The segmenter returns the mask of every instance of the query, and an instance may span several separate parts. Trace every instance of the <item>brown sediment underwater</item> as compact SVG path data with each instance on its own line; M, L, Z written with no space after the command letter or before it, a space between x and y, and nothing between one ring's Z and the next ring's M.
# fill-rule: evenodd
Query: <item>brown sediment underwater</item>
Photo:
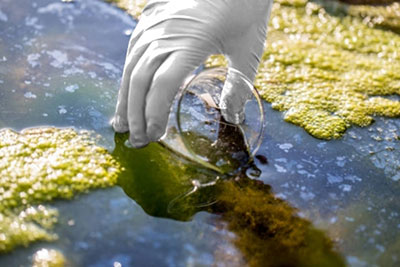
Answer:
M344 260L334 249L334 244L324 232L314 228L309 221L297 215L297 210L284 201L274 196L271 191L271 187L259 181L243 177L228 181L223 181L217 185L217 203L210 209L221 215L221 219L226 222L229 230L235 233L234 244L243 254L249 266L345 266Z

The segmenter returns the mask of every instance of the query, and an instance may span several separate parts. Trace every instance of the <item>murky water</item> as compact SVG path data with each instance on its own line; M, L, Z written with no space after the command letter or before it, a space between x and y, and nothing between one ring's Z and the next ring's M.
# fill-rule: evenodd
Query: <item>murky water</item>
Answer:
M79 1L68 4L54 1L2 0L0 5L0 126L19 130L40 125L67 126L93 130L103 137L102 143L127 169L119 182L120 186L79 196L72 201L56 201L53 205L60 210L60 220L54 231L59 235L59 240L51 243L36 243L0 257L0 266L30 266L33 253L43 247L61 249L71 266L112 266L116 261L125 266L205 266L217 263L228 266L241 265L243 260L239 244L232 242L233 235L219 219L220 210L213 210L206 206L216 200L212 187L201 188L187 197L182 197L193 189L192 179L196 179L203 184L215 180L215 176L178 158L169 151L156 144L141 150L133 150L124 146L125 135L115 135L108 123L113 112L130 30L136 25L129 16L105 3L94 0ZM281 113L272 110L265 104L267 111L267 128L259 154L269 159L267 165L261 156L254 161L261 173L258 179L271 186L274 194L286 201L286 205L296 207L300 216L311 221L315 227L322 229L335 243L338 251L351 266L377 265L394 266L400 262L400 142L400 119L379 119L369 128L352 128L342 139L325 142L311 137L300 128L284 122ZM247 172L249 177L258 176L258 171L254 167Z

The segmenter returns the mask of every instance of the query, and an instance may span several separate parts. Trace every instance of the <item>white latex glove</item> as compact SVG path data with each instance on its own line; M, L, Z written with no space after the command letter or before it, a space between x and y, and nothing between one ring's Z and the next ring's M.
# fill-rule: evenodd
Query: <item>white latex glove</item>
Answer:
M153 141L157 141L165 132L171 105L178 90L186 77L206 60L210 54L223 54L227 57L229 66L238 70L245 74L250 81L254 80L264 47L266 35L266 29L273 0L150 0L143 11L142 16L130 39L113 125L116 132L130 132L130 142L135 147L142 147ZM229 75L221 97L221 105L225 119L236 124L241 121L244 102L248 96Z

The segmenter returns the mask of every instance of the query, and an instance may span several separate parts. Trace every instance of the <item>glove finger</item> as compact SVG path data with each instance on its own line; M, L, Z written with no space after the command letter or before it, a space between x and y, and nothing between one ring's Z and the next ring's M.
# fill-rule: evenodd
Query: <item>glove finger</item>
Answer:
M134 30L131 36L129 43L121 82L115 114L111 123L115 131L123 133L129 131L128 116L128 97L132 73L137 63L150 44L160 38L163 32L163 27L158 23L154 23L153 16L157 14L158 10L162 10L161 6L166 4L168 0L156 0L152 1L149 1L144 10L141 18Z
M146 134L145 111L145 106L146 96L150 87L155 72L168 56L170 53L158 48L162 45L157 42L153 42L148 48L141 58L139 60L131 74L129 86L128 103L128 120L130 135L129 142L135 147L142 147L148 144L149 141Z
M266 27L262 22L258 25L253 25L250 27L245 35L241 36L234 42L232 42L232 46L228 48L227 55L230 69L221 95L221 101L220 105L222 114L226 121L237 124L242 122L244 118L244 108L246 101L250 98L252 86L262 54L265 45L266 31ZM249 49L243 49L243 47L249 47ZM250 87L247 83L251 83Z
M165 132L168 121L171 106L176 95L180 87L188 75L195 70L195 68L202 64L208 55L203 49L201 52L189 51L184 51L180 50L172 53L160 67L154 76L153 82L149 93L147 97L146 111L147 131L147 135L151 141L158 141Z
M143 31L147 28L146 18L142 18L139 22L132 35L129 43L128 50L125 62L118 98L115 115L112 121L112 124L116 132L127 132L129 129L127 114L128 102L128 96L132 72L139 60L152 42L155 41L159 33L152 31Z
M152 40L147 37L140 38L144 35L150 35L148 34L144 34L146 28L148 28L148 21L152 14L155 6L165 3L162 1L152 1L155 3L148 3L145 9L147 12L146 16L142 16L142 18L137 25L131 36L129 43L122 77L121 82L115 114L112 120L112 124L115 131L121 133L129 131L129 128L127 115L128 111L127 110L128 106L127 105L130 83L132 72L136 65L139 60L148 47ZM153 36L155 34L149 34Z
M139 29L140 34L132 38L134 41L137 36L136 44L131 44L131 49L127 56L121 83L115 115L112 122L115 131L120 132L127 132L129 128L127 116L128 111L127 110L128 107L127 102L129 89L130 85L131 75L137 63L150 44L161 44L159 43L169 44L164 46L165 50L173 51L187 47L200 46L197 44L202 42L193 42L192 38L187 38L187 35L177 34L165 34L166 30L163 23L159 24L155 23L156 24L145 24L147 28L142 34ZM176 42L176 39L179 39L185 37L182 41ZM200 48L197 50L201 50L205 48Z
M225 120L231 123L238 124L242 122L245 117L244 112L244 108L246 103L250 98L252 94L252 83L249 82L248 78L241 73L233 69L229 69L227 78L221 95L221 99L220 104L221 112Z
M127 132L129 129L127 114L128 110L128 97L132 73L137 63L144 53L148 47L148 45L144 45L137 47L131 51L131 53L127 55L126 61L123 72L120 89L118 95L118 99L116 107L116 111L112 123L113 127L116 132Z

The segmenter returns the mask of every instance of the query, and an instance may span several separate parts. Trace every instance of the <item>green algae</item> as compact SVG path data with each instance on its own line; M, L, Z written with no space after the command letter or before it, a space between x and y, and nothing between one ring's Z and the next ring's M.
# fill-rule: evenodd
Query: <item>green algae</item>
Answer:
M118 161L124 169L118 179L118 183L127 195L133 199L142 207L145 212L151 216L169 218L184 221L190 220L194 214L198 211L197 205L200 200L192 197L182 197L188 192L192 190L193 186L192 180L195 178L198 182L205 183L215 178L213 174L201 168L196 164L194 165L173 153L169 150L157 143L152 143L141 149L133 149L124 145L129 135L125 134L115 134L115 141L116 146L112 154Z
M348 14L356 17L360 17L363 21L365 23L369 26L378 28L387 29L395 32L400 34L400 3L396 2L389 5L379 6L370 6L366 5L356 6L348 6Z
M338 0L341 2L353 5L370 5L375 6L384 5L393 4L391 3L398 1L396 0Z
M140 18L140 15L145 6L147 2L147 0L105 0L108 2L116 4L118 7L123 9L127 11L128 13L136 18Z
M400 37L392 32L385 31L369 27L364 21L358 18L349 16L334 16L329 14L320 5L310 2L294 7L285 2L276 2L274 6L274 11L271 19L268 42L265 50L256 81L256 85L260 90L263 98L272 103L273 108L284 112L284 120L302 127L313 136L324 139L339 138L351 125L366 126L373 122L373 116L377 115L395 117L400 116L400 102L383 98L388 95L400 94L400 76L397 71L400 66L399 55Z
M108 154L107 150L96 145L88 132L77 132L72 129L38 128L36 129L28 129L20 133L7 129L0 130L0 249L0 253L7 252L20 245L26 246L32 242L40 240L53 240L58 237L50 231L57 221L58 213L56 209L38 204L56 199L70 199L78 193L87 192L89 189L107 187L115 184L120 170L119 164Z
M13 210L6 212L0 212L0 253L8 252L12 250L17 246L27 246L31 243L39 240L46 241L53 241L57 239L57 235L51 232L51 230L57 221L58 215L58 211L55 209L39 205L41 206L31 206L21 211Z
M66 261L64 255L59 251L52 249L41 249L34 254L32 267L62 267L66 265Z
M216 173L207 171L178 158L159 144L153 144L141 149L130 149L124 145L129 135L115 134L115 140L116 146L113 155L125 169L119 177L118 182L128 196L135 200L149 215L184 221L190 220L197 212L204 211L219 215L216 219L224 227L235 235L233 242L245 258L249 266L343 266L344 262L340 255L336 252L332 241L321 231L314 228L310 222L297 216L297 210L284 201L274 196L270 187L259 181L248 179L241 172L238 176L216 180ZM193 191L194 184L208 184L208 186L199 186L197 191Z
M297 211L284 201L274 196L271 192L271 188L261 182L244 178L237 178L236 180L224 181L217 185L218 190L217 203L212 208L214 212L221 214L222 220L227 222L229 230L233 231L236 235L234 242L246 259L249 266L344 266L344 260L334 250L334 244L323 232L314 228L310 222L296 215Z

